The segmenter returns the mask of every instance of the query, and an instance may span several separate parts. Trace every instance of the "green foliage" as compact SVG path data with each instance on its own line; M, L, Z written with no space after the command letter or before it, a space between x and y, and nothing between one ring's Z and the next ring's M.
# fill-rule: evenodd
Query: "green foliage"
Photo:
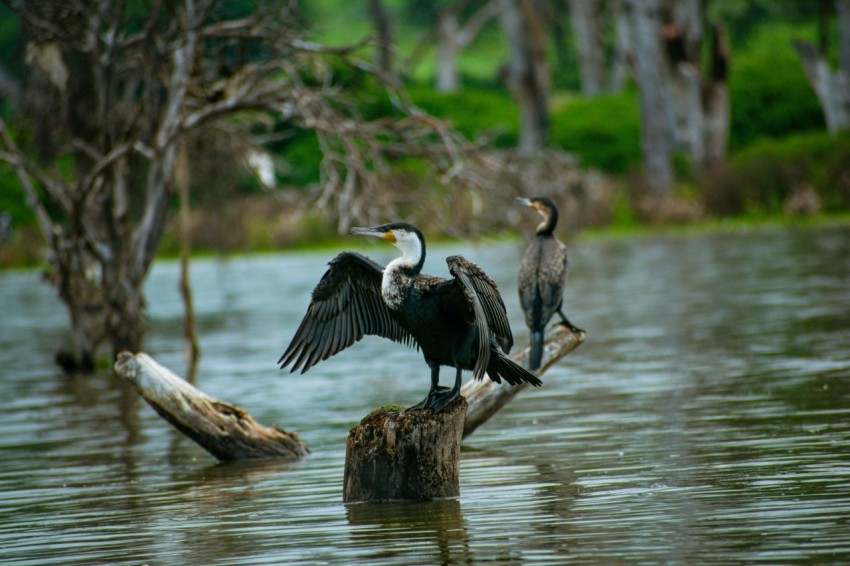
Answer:
M13 227L35 225L35 217L31 209L27 206L24 191L16 174L15 175L10 166L4 163L0 163L0 213L7 212L11 214Z
M496 147L512 147L517 141L519 119L515 102L504 91L490 90L470 87L456 93L440 93L429 87L417 86L411 88L409 92L414 103L433 116L449 119L457 130L469 139L484 135L489 137Z
M794 37L810 38L807 28L772 25L764 28L752 38L742 52L733 54L729 83L731 107L730 147L733 151L744 147L761 137L778 137L806 131L824 130L824 118L820 105L805 76L801 62L790 41Z
M6 71L11 73L16 76L20 76L23 71L23 67L20 54L21 44L21 25L20 20L13 10L4 3L0 3L0 59Z
M705 3L708 21L720 21L727 25L731 33L733 41L739 42L752 35L764 27L767 22L785 22L789 24L797 24L801 22L812 23L818 14L819 6L817 1L783 0L712 0Z
M780 212L785 199L800 187L811 186L819 196L826 211L846 210L850 205L850 131L835 137L823 132L816 132L790 136L780 140L764 138L737 154L732 161L733 182L738 185L744 205L747 210L759 209L769 212Z
M592 99L576 99L558 110L552 113L550 138L553 144L578 156L583 166L590 167L613 173L625 173L641 163L640 137L640 119L636 92L628 91L621 94L603 96Z
M294 127L291 131L292 136L281 142L276 142L271 150L275 152L282 162L282 166L277 169L278 181L284 185L298 186L302 187L319 182L322 156L318 140L314 132Z

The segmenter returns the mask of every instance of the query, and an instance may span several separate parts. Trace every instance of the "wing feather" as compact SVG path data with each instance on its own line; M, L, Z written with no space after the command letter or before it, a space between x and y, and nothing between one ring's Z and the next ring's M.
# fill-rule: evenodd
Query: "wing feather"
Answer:
M376 335L409 345L416 345L412 335L392 317L381 296L381 282L383 271L380 265L356 252L342 252L329 262L329 268L314 289L307 311L288 347L278 361L282 369L290 365L292 373L300 368L302 373L308 371L313 365L334 355L358 341L365 335Z
M450 272L456 279L461 280L461 275L465 281L464 286L469 288L470 292L478 299L490 332L494 336L505 353L509 352L513 344L513 339L504 303L496 284L478 265L460 256L451 256L446 259Z
M490 331L485 310L474 287L474 283L464 270L459 270L454 273L456 281L460 283L467 301L472 308L474 314L475 322L479 332L478 349L478 355L473 370L473 375L475 379L482 380L489 362L490 354Z

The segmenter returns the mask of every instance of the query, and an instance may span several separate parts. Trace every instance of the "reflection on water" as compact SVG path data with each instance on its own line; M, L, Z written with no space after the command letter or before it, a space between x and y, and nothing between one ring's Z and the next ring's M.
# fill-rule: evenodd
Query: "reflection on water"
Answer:
M206 392L246 408L259 421L297 431L314 453L300 464L220 464L172 429L121 382L106 373L88 377L63 377L52 367L52 351L67 338L65 313L35 272L0 273L0 562L66 563L341 563L608 562L842 562L850 557L850 331L850 230L833 228L590 242L574 244L566 311L588 333L588 342L545 375L543 389L526 392L463 444L460 498L428 503L342 505L342 473L347 429L374 408L391 401L410 406L428 391L428 371L419 353L379 339L369 338L302 376L282 373L275 367L331 254L292 254L194 262L192 270L203 350L196 384ZM160 361L182 374L181 309L175 264L158 264L149 281L150 327L146 349ZM444 256L459 252L483 265L503 291L518 343L527 340L513 285L522 243L467 247L435 247L425 269L445 275ZM380 262L389 257L383 247L367 247L366 252Z

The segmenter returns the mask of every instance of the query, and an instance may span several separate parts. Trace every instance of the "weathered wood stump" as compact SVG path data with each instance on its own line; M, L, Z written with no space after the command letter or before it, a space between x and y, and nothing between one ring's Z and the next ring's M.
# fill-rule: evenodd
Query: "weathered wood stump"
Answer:
M221 461L260 459L298 460L310 453L296 433L289 433L275 426L266 427L254 421L248 413L239 408L208 396L177 376L144 353L134 355L124 351L119 355L114 367L117 374L131 383L154 410L181 432L193 440Z
M372 412L349 432L346 452L343 499L346 503L366 501L415 500L423 501L459 496L459 461L464 419L468 408L466 400L461 397L441 413L434 414L432 410L401 411L397 408L383 408Z

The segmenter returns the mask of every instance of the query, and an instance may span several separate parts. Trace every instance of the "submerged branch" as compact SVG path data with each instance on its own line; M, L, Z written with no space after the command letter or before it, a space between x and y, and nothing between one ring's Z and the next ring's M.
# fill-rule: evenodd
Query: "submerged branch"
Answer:
M460 393L467 399L469 406L466 417L463 434L464 438L468 436L514 398L514 397L529 386L526 382L514 387L505 383L498 384L488 379L478 380L473 379L464 384ZM584 333L575 334L562 325L554 325L547 328L541 367L534 373L539 377L552 366L586 340ZM511 356L513 360L527 368L529 348L527 347Z
M269 428L255 422L248 413L237 407L210 397L177 376L144 353L133 355L124 351L118 357L115 367L116 374L133 384L144 399L169 423L222 461L246 459L280 459L290 461L298 460L309 454L309 450L295 433L283 431L275 426ZM494 383L488 379L479 381L473 379L464 385L461 392L469 405L464 424L463 437L468 436L525 388L525 384L518 386ZM561 325L553 325L547 332L540 375L583 342L586 337L583 333L576 335ZM527 361L528 347L513 356L514 360L523 364Z

